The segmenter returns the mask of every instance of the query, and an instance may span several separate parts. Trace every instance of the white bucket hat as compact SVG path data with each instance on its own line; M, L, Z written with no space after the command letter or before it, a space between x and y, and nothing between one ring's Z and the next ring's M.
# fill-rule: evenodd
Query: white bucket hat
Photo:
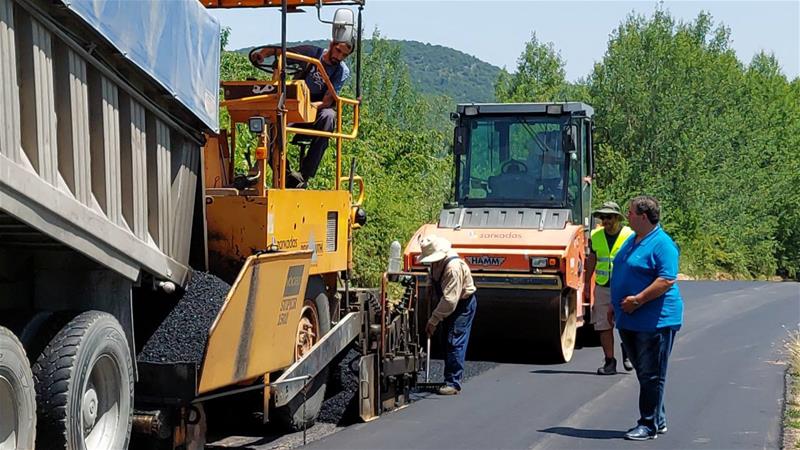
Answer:
M447 257L451 250L451 244L447 239L432 235L422 238L420 242L421 252L418 258L418 263L427 264L439 261Z

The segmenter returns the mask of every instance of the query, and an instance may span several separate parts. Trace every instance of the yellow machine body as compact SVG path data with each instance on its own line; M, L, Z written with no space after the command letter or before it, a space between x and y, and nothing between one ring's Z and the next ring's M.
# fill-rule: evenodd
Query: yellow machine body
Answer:
M253 382L256 378L287 369L297 359L298 343L311 334L314 344L323 337L319 329L305 330L304 320L316 317L309 325L320 326L315 305L312 315L304 305L309 277L322 275L327 292L336 291L338 274L352 266L351 233L356 226L354 212L364 199L364 182L359 176L342 177L342 140L355 139L358 129L359 101L334 95L334 107L338 117L334 130L329 132L293 126L313 123L317 116L317 105L311 101L308 88L303 80L281 82L275 75L272 80L227 81L222 83L223 98L221 105L230 117L230 127L207 137L204 153L205 213L209 271L232 284L231 291L211 330L199 380L198 393L202 394L241 383ZM291 162L287 157L287 141L292 133L331 139L332 147L326 153L336 159L330 189L286 189L285 177ZM237 124L240 133L247 127L257 140L254 148L237 150ZM331 91L333 87L319 60L287 52L286 57L316 66ZM353 107L353 125L350 133L342 132L344 105ZM356 200L344 183L351 179L359 191ZM247 173L241 173L243 154L250 152ZM206 3L208 7L234 7L222 0ZM280 72L283 62L278 58L275 74ZM251 127L253 121L262 123L260 128Z
M230 115L232 123L246 123L251 116L260 116L265 118L270 122L275 123L277 119L278 99L277 93L280 87L278 81L231 81L222 83L225 100L222 104ZM288 123L311 123L316 119L317 109L310 101L310 95L309 90L304 80L287 81L286 87L287 95L285 106Z
M248 380L285 368L293 363L296 329L303 303L312 251L263 254L249 257L231 288L220 312L211 328L198 387L200 394Z
M347 269L348 259L348 239L351 204L349 191L340 190L289 190L276 189L267 191L263 197L251 197L235 195L206 195L209 259L211 272L219 274L224 278L231 279L239 270L244 260L252 254L273 247L281 251L308 250L312 251L310 275L329 273Z

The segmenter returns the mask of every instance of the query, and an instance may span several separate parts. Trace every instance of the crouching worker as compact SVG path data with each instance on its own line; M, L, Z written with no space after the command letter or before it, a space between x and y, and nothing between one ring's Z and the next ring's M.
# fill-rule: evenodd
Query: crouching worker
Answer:
M476 289L468 265L452 250L450 241L440 237L430 236L422 239L419 263L430 265L431 285L438 303L426 325L426 332L429 337L433 335L437 327L441 322L446 340L444 373L445 385L438 390L439 395L456 395L462 390L461 381L463 377L466 352L471 328L477 305L475 293Z

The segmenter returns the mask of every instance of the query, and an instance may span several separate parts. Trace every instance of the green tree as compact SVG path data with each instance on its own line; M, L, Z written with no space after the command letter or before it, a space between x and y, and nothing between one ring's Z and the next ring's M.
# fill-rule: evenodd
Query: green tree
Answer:
M664 225L682 247L684 270L707 275L723 272L739 276L772 275L780 266L788 273L796 258L785 244L785 224L796 223L791 196L785 194L790 182L796 182L796 176L784 169L796 165L796 152L787 152L787 130L796 125L796 118L797 101L791 98L788 82L771 56L759 55L745 68L730 48L730 30L723 26L715 26L710 15L703 13L689 23L677 23L666 11L658 10L650 18L631 16L612 33L606 54L592 74L590 91L599 126L609 132L598 148L599 188L597 198L613 197L621 201L642 192L659 196L664 206Z
M567 83L565 79L565 62L552 43L541 43L534 32L517 61L517 71L513 74L509 74L504 68L501 72L495 85L495 93L498 100L505 102L526 102L562 100L565 94Z

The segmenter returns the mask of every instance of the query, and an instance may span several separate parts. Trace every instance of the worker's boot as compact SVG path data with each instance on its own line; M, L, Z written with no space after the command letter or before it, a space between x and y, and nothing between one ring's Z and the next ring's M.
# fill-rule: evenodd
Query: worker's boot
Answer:
M616 368L617 363L616 359L612 357L613 358L606 358L605 363L603 367L597 369L597 375L613 375L617 373Z
M292 171L287 168L285 180L285 187L289 189L302 189L306 188L307 183L306 181L300 172Z
M460 390L459 390L454 387L449 385L445 385L445 386L440 387L437 392L440 395L456 395L460 393Z

